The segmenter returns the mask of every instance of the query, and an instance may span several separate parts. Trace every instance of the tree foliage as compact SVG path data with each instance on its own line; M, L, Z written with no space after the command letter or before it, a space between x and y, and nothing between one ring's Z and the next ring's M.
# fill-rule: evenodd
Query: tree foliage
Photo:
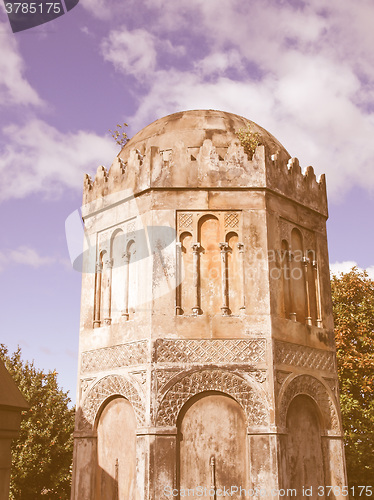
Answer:
M349 486L372 485L374 480L374 281L368 278L367 272L353 268L349 273L333 276L331 281L335 327L335 336L337 349L338 371L340 383L340 395L343 424L345 431L345 447Z
M9 354L8 349L0 343L0 355L13 378L23 395L30 405L30 409L23 413L19 438L13 441L12 448L12 465L10 490L12 499L16 500L59 499L67 500L70 496L71 469L73 446L74 410L69 408L70 398L58 387L56 371L43 372L35 367L33 362L24 362L21 357L21 348L17 349L13 354Z
M246 128L240 128L236 133L241 145L244 149L244 151L250 160L255 152L256 148L260 143L261 140L259 132L253 132L251 129L251 125L252 124L248 123Z
M128 128L128 123L124 123L121 125L122 124L117 124L117 128L113 131L109 128L109 132L111 132L112 136L116 143L117 144L122 147L127 143L129 139L126 132L124 131L127 126Z

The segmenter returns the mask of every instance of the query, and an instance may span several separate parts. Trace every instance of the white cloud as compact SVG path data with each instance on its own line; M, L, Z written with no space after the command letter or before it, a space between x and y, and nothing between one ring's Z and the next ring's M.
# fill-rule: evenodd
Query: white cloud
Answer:
M10 262L13 262L18 264L22 264L37 268L42 266L51 264L55 260L50 257L41 257L34 249L24 246L22 246L17 249L11 250L9 253L8 258Z
M357 267L361 272L363 269L359 267L357 263L354 261L344 261L342 262L336 262L332 264L330 264L330 270L331 274L340 275L340 273L346 273L350 272L353 267ZM369 278L374 280L374 265L371 266L367 268L366 268Z
M327 6L320 0L295 7L286 2L256 1L245 3L234 0L222 0L218 9L216 0L181 0L177 4L164 0L153 0L145 3L154 13L150 34L143 30L115 30L103 43L105 57L113 63L117 69L137 77L147 88L141 87L138 110L129 120L133 128L140 128L156 118L183 109L210 108L235 112L254 120L275 135L292 155L298 157L303 167L313 165L317 174L326 173L330 199L339 199L354 185L367 189L374 189L374 170L371 165L374 154L374 113L370 110L374 109L374 33L368 20L374 17L374 4L367 2L356 4L332 0ZM168 40L172 47L183 40L186 54L194 37L200 44L200 52L193 51L193 60L166 70L156 56ZM191 24L191 17L200 21Z
M155 48L155 44L154 37L149 33L142 29L137 29L132 31L128 31L125 28L111 31L108 37L103 40L101 48L104 59L113 63L116 69L125 73L133 75L140 79L150 75L155 68L157 54Z
M237 71L243 71L243 63L241 54L236 50L230 50L226 52L217 52L209 54L208 56L200 60L195 63L195 68L204 76L208 76L213 74L218 75L226 74L224 73L229 69L234 69Z
M22 198L33 193L40 193L47 197L57 196L65 188L82 189L84 172L94 173L99 165L105 163L110 164L118 152L118 148L112 139L101 137L92 132L82 131L62 133L55 128L40 120L35 119L21 126L13 124L3 128L3 133L8 140L0 156L0 200L15 198Z
M11 31L9 23L4 23L0 21L0 42L1 46L0 55L0 106L9 105L41 105L42 101L34 88L29 84L24 75L25 69L25 64L20 55L18 48L16 37Z
M37 268L55 263L56 259L46 256L40 256L36 250L27 246L21 246L16 249L12 249L0 252L0 271L4 270L7 267L11 266L15 264L20 264L32 267Z

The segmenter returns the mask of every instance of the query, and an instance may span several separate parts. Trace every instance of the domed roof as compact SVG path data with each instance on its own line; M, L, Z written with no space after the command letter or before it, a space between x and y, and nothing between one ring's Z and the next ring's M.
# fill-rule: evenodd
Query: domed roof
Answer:
M124 191L139 195L149 190L164 191L187 189L213 190L252 189L268 189L308 206L327 215L326 187L324 177L317 181L312 167L308 167L304 175L296 158L291 159L287 151L277 139L263 128L246 118L227 112L212 110L190 110L176 113L159 119L144 128L128 141L117 156L108 172L102 165L98 168L94 182L86 175L84 203L95 202L89 210L97 210L101 207L100 203L108 203L108 196ZM250 132L257 133L259 141L255 153L248 152L240 142L238 132L242 129L246 129L250 124Z
M179 142L190 148L201 148L205 139L210 139L215 148L227 148L234 140L238 140L237 132L249 124L252 132L257 132L260 137L260 143L265 146L268 154L274 154L281 151L289 155L285 149L276 138L263 128L251 121L238 115L226 112L214 110L190 110L176 113L166 116L155 121L138 132L124 147L119 155L122 159L126 161L131 150L136 149L142 154L151 146L159 147L160 150L169 150Z

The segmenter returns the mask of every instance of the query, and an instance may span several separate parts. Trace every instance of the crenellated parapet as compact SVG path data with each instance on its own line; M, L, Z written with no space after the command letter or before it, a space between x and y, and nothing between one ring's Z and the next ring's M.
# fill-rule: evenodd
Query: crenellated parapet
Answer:
M191 147L179 140L168 148L162 149L158 146L146 145L143 154L139 148L128 149L124 148L114 161L109 171L100 165L93 180L86 175L84 187L84 203L86 204L120 191L128 190L137 195L149 189L208 189L268 189L299 203L327 216L327 200L324 174L317 180L313 169L310 165L303 173L297 158L291 158L284 148L280 148L274 153L274 148L264 144L259 145L250 159L236 137L226 146L216 147L211 139L205 139L200 147Z

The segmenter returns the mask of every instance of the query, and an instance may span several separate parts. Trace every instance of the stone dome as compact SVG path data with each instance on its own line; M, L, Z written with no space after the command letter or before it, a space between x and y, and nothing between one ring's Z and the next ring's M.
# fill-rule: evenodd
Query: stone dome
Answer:
M288 152L276 138L263 128L248 119L231 113L214 110L191 110L176 113L160 118L138 132L122 149L115 159L108 172L104 166L99 167L93 181L88 174L85 179L84 204L95 202L89 210L98 210L102 203L108 203L107 196L126 191L138 195L150 190L163 190L168 191L184 189L202 190L269 189L327 215L327 204L325 180L324 175L317 181L313 168L309 166L303 174L297 158L291 158ZM249 123L251 132L259 134L259 144L253 155L247 155L239 140L237 133L241 129L246 128Z
M131 150L136 149L143 155L151 146L158 147L161 151L172 150L177 143L182 143L189 148L200 148L205 140L210 139L214 148L228 148L233 141L238 140L236 133L242 128L246 128L247 124L251 124L251 131L260 133L261 142L269 155L282 152L291 157L279 141L266 130L250 120L235 114L216 110L190 110L176 113L158 119L141 130L124 146L119 155L122 160L127 161Z

